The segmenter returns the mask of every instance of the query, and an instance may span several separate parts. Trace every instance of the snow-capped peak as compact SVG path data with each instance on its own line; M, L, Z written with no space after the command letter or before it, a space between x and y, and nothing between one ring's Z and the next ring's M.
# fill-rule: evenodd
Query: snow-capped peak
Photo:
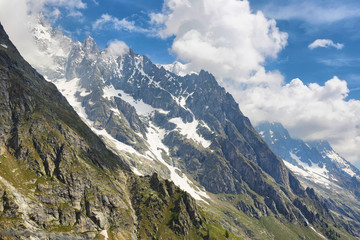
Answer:
M89 54L92 54L97 55L99 52L99 50L95 41L91 36L88 36L88 37L84 39L83 43L82 43L84 51Z

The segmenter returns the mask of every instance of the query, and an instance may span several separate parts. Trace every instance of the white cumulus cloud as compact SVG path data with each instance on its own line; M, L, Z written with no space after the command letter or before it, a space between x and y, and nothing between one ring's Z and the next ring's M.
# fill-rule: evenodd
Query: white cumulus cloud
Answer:
M344 44L338 43L334 43L332 40L328 39L316 39L315 41L308 45L310 46L307 46L311 49L319 48L320 47L324 48L333 47L337 49L342 49L344 46Z
M317 140L326 139L333 145L334 149L338 151L350 161L357 161L360 157L360 152L358 147L360 143L360 101L351 99L350 101L346 99L349 92L346 81L341 80L337 77L333 77L322 86L316 83L306 85L299 79L294 79L289 83L272 88L256 87L239 92L235 95L244 113L251 117L251 121L255 124L265 121L271 121L280 122L287 128L294 137L300 138L306 140Z
M66 11L63 12L67 15L66 16L78 18L83 16L83 15L81 11L82 10L88 7L87 6L82 0L29 0L25 2L27 3L28 12L32 14L32 15L37 14L40 12L46 16L48 17L48 20L53 20L49 18L53 17L54 11L60 14L59 9L57 8L62 8ZM14 0L17 1L19 0Z
M275 58L280 50L286 46L287 42L287 34L279 31L274 20L267 20L261 12L253 13L250 8L248 1L226 0L169 0L164 3L163 11L160 13L155 13L151 14L151 22L159 28L159 35L164 38L172 36L176 36L171 49L182 61L187 62L189 71L198 71L201 69L209 70L219 79L233 78L238 82L248 82L248 79L263 69L266 58ZM265 80L258 79L258 81L267 81Z
M117 30L125 30L131 32L147 32L147 30L140 27L136 26L134 21L129 21L124 18L120 20L118 18L108 14L104 14L92 24L92 28L95 30L101 30L107 28Z
M130 49L129 48L126 44L125 42L118 40L112 40L114 41L110 41L108 45L105 49L105 53L109 56L113 56L118 57L123 55L129 52Z

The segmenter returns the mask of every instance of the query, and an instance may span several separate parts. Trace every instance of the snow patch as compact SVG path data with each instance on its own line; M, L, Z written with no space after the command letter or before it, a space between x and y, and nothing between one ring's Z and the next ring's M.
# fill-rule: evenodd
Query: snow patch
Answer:
M71 80L61 79L55 80L54 83L62 94L64 95L69 103L88 126L92 126L91 125L84 108L82 106L81 102L77 100L76 93L79 92L85 92L86 90L81 88L80 85L80 80L79 78L75 78Z
M351 166L338 154L334 151L325 151L327 152L323 152L323 156L324 155L329 158L334 162L338 164L341 170L346 173L352 177L353 177L357 174L351 169Z
M82 91L78 94L82 97L84 97L90 94L92 92L90 91Z
M307 225L309 225L309 221L308 220L303 214L299 208L298 210L300 214L303 218L305 221Z
M168 121L171 122L177 125L176 131L177 129L181 135L183 135L189 139L191 139L197 143L201 145L205 148L207 148L211 145L211 141L205 139L197 133L197 129L199 124L199 121L194 119L192 122L188 123L184 123L182 119L180 117L174 118L173 118Z
M317 164L313 163L312 166L309 166L303 162L302 162L300 157L299 157L291 151L289 153L291 157L292 158L297 162L298 166L296 166L286 161L284 161L285 165L292 171L297 174L303 177L316 183L318 183L324 185L328 187L331 184L329 176L329 172L326 168L325 166L321 167Z
M100 136L104 137L110 140L115 145L118 150L123 151L130 152L128 153L139 155L137 156L145 157L137 151L132 147L122 142L121 142L110 135L105 129L99 130L91 126L91 129L99 136Z
M111 86L105 86L103 90L103 97L111 100L115 97L118 97L127 102L131 105L136 109L137 114L145 116L149 116L150 115L156 110L163 113L168 113L168 111L163 111L165 110L155 108L150 105L145 103L141 100L136 100L130 95L126 93L122 90L115 89L113 85L109 85Z
M114 144L117 149L121 151L125 151L143 157L148 158L137 151L132 147L126 144L119 141L113 137L104 129L100 130L95 128L93 123L88 117L85 110L80 101L77 100L76 94L78 90L82 91L79 84L80 79L75 78L69 81L65 80L67 79L62 79L55 81L55 84L61 92L66 98L70 104L86 124L91 128L93 132L100 136L104 137L108 139ZM114 91L110 89L109 92ZM119 114L121 112L115 112Z
M109 100L113 100L114 97L119 97L121 95L121 91L116 89L115 89L113 85L109 85L111 86L105 86L103 89L103 97L109 99Z
M143 176L142 172L141 174L140 172L137 168L133 167L131 168L133 172L133 173L139 176Z
M0 46L1 46L6 49L8 48L8 46L4 44L0 44Z
M292 158L299 163L302 164L301 158L299 157L291 151L289 153L291 157Z
M271 130L269 130L270 136L272 139L274 136L274 132Z
M151 123L148 129L148 132L146 136L148 140L149 147L154 158L163 164L169 169L170 173L170 179L179 187L183 190L189 193L194 199L203 201L205 202L203 198L211 198L203 191L192 187L192 184L185 174L179 175L178 172L182 172L179 169L167 163L163 158L163 154L169 155L169 151L168 147L161 142L165 135L166 131L157 127Z
M110 108L110 109L114 114L120 118L121 118L121 115L120 111L116 108Z
M350 168L343 168L342 171L343 171L352 177L353 177L357 174L350 169Z

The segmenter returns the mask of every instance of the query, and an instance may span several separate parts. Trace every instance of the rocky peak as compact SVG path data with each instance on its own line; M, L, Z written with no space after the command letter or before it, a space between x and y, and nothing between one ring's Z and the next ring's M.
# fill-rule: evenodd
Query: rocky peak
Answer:
M99 50L95 41L90 35L83 40L82 44L84 52L90 55L97 55L99 54Z
M307 142L310 146L316 148L320 153L328 151L334 151L332 147L331 146L328 141L322 140L318 140L320 141L311 141Z
M263 138L275 140L273 139L289 139L290 137L289 133L288 132L283 126L282 124L275 122L264 122L257 125L257 129L265 129L268 131L260 131L259 133Z

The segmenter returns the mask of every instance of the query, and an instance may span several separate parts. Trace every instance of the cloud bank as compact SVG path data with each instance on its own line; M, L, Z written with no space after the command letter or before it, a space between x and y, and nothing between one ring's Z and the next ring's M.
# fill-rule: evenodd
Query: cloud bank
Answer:
M333 47L339 50L343 48L344 46L344 44L338 43L334 43L332 40L328 39L316 39L315 41L310 44L309 44L308 48L311 49L320 48L318 47L325 48Z
M0 0L0 20L5 29L13 42L26 60L32 64L38 66L49 65L52 61L50 58L40 51L39 51L29 30L31 25L39 21L39 14L45 15L48 21L55 22L61 15L65 16L78 18L82 16L81 10L86 8L86 4L81 0L5 0ZM17 13L13 13L15 9Z
M276 58L278 53L287 45L287 34L279 31L274 20L265 18L262 12L252 12L248 1L224 0L166 0L162 12L150 14L152 23L157 26L159 36L164 37L175 36L171 50L177 57L185 63L189 71L198 71L202 68L213 73L238 102L242 111L256 124L262 121L273 121L280 122L287 128L293 136L307 140L328 140L338 152L351 161L356 161L360 159L360 151L358 147L360 143L360 102L356 100L347 100L349 90L345 81L335 77L329 80L322 86L316 83L305 85L299 78L285 84L283 75L277 71L270 72L265 70L266 60L270 58ZM343 45L326 39L314 41L308 48L325 47L334 47L340 49Z

